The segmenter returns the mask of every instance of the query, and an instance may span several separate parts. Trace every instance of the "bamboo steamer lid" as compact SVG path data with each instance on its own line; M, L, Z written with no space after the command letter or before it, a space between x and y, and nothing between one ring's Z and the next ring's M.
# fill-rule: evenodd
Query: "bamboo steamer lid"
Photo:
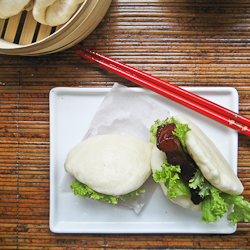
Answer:
M3 54L12 55L35 56L53 53L61 51L73 46L81 41L89 35L93 31L103 18L107 11L110 5L112 0L85 0L76 12L67 23L64 24L57 27L53 27L37 23L32 16L32 10L23 12L6 20L0 19L0 33L2 38L0 40L0 53Z

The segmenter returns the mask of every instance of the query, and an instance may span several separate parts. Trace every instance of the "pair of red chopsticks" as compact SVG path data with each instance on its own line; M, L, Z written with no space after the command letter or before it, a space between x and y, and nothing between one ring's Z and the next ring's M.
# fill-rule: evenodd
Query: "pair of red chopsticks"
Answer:
M210 101L185 90L179 87L148 74L144 72L105 56L101 54L82 47L82 46L76 44L77 51L75 52L82 57L103 67L114 72L119 75L141 86L151 90L174 101L202 114L235 130L247 136L250 136L250 119L214 103Z

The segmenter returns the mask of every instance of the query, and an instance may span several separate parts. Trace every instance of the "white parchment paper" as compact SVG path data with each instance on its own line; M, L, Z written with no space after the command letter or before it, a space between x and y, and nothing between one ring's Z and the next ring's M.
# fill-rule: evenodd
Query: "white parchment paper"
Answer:
M104 99L96 113L90 125L89 129L83 138L83 140L93 136L104 134L120 134L133 136L145 141L149 142L151 135L149 131L155 120L159 119L163 120L170 116L169 112L162 106L154 102L144 95L125 86L115 83L111 90ZM149 201L157 185L150 176L141 188L145 188L146 192L141 194L138 196L134 196L130 202L127 198L125 202L119 201L118 205L129 207L137 213L139 213L144 205ZM71 177L67 172L60 187L61 191L71 191L70 186L75 177Z

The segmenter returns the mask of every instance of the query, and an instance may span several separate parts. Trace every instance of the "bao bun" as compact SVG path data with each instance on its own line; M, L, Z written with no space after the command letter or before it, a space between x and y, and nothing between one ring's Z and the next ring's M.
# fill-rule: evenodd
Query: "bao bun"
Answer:
M243 185L221 153L210 139L192 122L187 118L183 116L179 115L173 118L178 122L184 124L188 124L190 130L186 134L185 141L186 147L188 152L195 162L204 176L213 186L222 191L231 195L240 195L243 191ZM157 149L154 149L152 159L152 171L155 172L156 170L161 171L161 163L155 158L161 159L162 163L165 159L165 154ZM187 197L178 197L173 201L184 207L193 209L194 210L200 210L200 205L194 205L189 197L188 203L187 201ZM167 191L165 186L162 182L161 185L165 194Z
M36 21L42 24L52 26L56 26L64 23L67 22L78 8L80 4L84 2L84 0L35 0L33 10L33 16Z
M127 194L140 188L150 175L152 173L151 168L151 164L152 144L130 136L111 134L101 135L91 137L77 144L69 153L65 162L65 170L83 184L85 184L97 192L108 195L117 196Z
M26 5L28 5L30 1L31 0L0 0L0 19L6 19L15 15L16 15L24 9L25 9Z

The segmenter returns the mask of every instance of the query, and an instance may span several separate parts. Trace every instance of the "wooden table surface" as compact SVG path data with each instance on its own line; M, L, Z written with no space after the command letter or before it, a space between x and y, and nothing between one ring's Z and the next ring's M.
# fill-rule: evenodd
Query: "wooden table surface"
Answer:
M65 51L49 55L34 57L27 57L0 55L0 168L0 249L53 249L57 250L76 249L216 249L250 249L250 223L238 223L237 231L233 235L165 234L100 235L90 234L54 234L49 229L49 181L50 161L49 112L49 92L52 88L61 86L74 87L101 87L111 86L116 82L131 86L135 85L88 62L75 55L75 50L72 48ZM227 86L236 88L239 94L239 109L241 114L250 117L250 42L250 1L244 0L114 0L100 25L82 42L84 46L126 63L179 86ZM243 195L250 202L250 139L239 134L238 161L238 175L245 188Z

